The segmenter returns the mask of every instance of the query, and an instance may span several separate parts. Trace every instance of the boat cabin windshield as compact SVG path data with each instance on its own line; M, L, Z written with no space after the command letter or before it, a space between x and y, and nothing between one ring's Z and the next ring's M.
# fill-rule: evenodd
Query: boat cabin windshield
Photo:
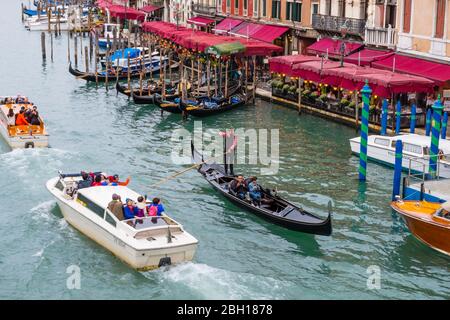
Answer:
M446 210L443 208L439 209L436 213L436 216L444 218L450 220L450 211Z

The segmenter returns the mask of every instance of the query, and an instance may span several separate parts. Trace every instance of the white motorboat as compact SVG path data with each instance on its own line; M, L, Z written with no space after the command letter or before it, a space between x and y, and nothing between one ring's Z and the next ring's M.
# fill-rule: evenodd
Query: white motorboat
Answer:
M43 17L30 19L25 22L25 28L30 31L47 31L49 26L48 22L48 18L45 16ZM69 30L69 26L68 19L65 17L61 17L59 23L57 17L51 17L50 20L50 28L53 32L55 25L61 28L61 31L65 31Z
M403 163L402 161L403 170L408 171L413 174L421 174L429 172L429 158L431 142L431 137L415 134L403 134L401 135L393 136L369 135L368 140L368 144L367 155L369 160L381 163L390 166L394 166L395 162L395 145L397 140L403 141ZM438 176L446 178L450 178L450 141L445 139L440 139L439 146L440 152L437 171ZM350 139L351 152L359 156L360 148L360 137Z
M49 136L46 130L43 119L39 116L40 125L15 125L15 119L8 117L9 110L12 109L15 116L17 115L22 107L30 107L34 106L31 102L15 103L17 97L0 97L0 133L12 149L19 148L29 148L48 147L49 143Z
M106 23L104 24L103 25L102 36L98 38L98 43L100 48L107 49L112 43L114 36L114 28L116 31L116 36L118 36L121 29L120 28L120 24L114 24ZM109 35L110 42L106 41Z
M50 179L45 186L56 199L66 221L81 232L111 252L116 256L134 268L140 270L148 270L157 268L164 265L179 263L192 260L199 241L183 229L182 225L166 215L155 217L144 217L119 221L117 217L107 208L113 194L117 194L123 199L131 199L135 201L140 195L132 190L125 186L104 186L90 187L78 189L78 183L82 180L81 176L59 174L61 176Z

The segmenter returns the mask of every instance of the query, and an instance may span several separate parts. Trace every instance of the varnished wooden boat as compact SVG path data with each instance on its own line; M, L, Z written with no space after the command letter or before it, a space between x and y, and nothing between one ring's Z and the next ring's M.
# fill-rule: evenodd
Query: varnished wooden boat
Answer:
M167 94L163 99L162 95L156 93L155 95L154 93L154 104L160 108L162 112L167 111L165 112L180 114L182 111L180 107L180 103L176 101L177 97L179 100L179 96L178 92L177 94L167 96Z
M329 236L332 232L331 209L331 202L329 205L329 211L327 219L323 219L303 209L271 192L271 191L260 186L262 197L265 201L259 206L255 206L249 201L245 199L243 200L236 196L229 188L229 183L234 180L235 176L227 173L224 166L216 163L212 163L204 160L202 155L196 150L193 144L191 144L192 152L192 158L195 163L199 164L198 171L209 184L217 191L235 204L245 209L270 222L288 229L301 232L319 235Z
M162 86L159 86L154 88L154 90L151 90L151 94L149 96L148 94L148 90L146 91L143 90L142 95L140 95L140 90L133 90L132 95L134 103L139 104L155 104L155 94L161 94L162 90ZM170 99L173 97L178 97L179 95L176 91L176 85L175 87L168 85L166 85L166 96Z
M129 97L131 97L133 93L138 94L139 96L140 91L139 87L133 86L132 85L130 90L129 91L127 83L123 83L117 82L116 87L117 92L118 92L125 95ZM150 89L151 93L159 93L161 92L161 88L154 81L151 85ZM148 93L148 84L146 84L143 88L143 93Z
M418 239L425 244L438 251L447 255L450 255L450 204L448 203L443 204L424 201L407 201L400 200L391 202L391 207L401 216L411 233Z

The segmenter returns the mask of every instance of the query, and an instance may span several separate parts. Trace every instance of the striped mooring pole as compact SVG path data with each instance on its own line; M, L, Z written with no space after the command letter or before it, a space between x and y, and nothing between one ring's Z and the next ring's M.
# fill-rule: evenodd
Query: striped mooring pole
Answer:
M397 136L400 132L401 122L401 102L398 100L397 102L395 116L396 114L396 122L395 133Z
M403 150L403 144L401 140L397 140L396 142L395 149L395 154L394 175L393 186L392 199L393 202L396 198L396 197L400 195L401 177L402 172Z
M441 137L442 139L446 139L447 132L448 118L448 114L449 113L445 112L443 117L441 133Z
M431 128L431 124L432 110L433 109L429 108L426 115L426 127L425 125L426 136L430 136Z
M410 133L414 134L415 133L416 119L416 115L417 111L416 104L413 104L411 108L410 125Z
M441 132L440 131L442 113L444 108L440 100L440 94L435 102L432 107L433 111L433 116L431 134L430 160L429 161L429 172L432 178L436 177L437 169L437 165L439 153L439 141Z
M371 96L372 91L368 84L367 79L365 84L361 91L363 104L362 112L361 117L361 123L360 146L360 154L359 177L359 181L366 181L367 159L368 130L369 108L370 94Z
M384 99L382 103L382 109L381 126L381 130L380 134L382 135L386 135L387 128L388 110L388 100L386 99Z

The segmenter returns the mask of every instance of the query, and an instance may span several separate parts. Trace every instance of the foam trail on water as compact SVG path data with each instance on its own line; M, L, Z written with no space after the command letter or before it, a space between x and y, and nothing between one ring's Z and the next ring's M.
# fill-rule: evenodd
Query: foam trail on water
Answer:
M199 264L190 262L170 267L165 271L156 271L161 273L162 281L167 281L175 286L184 285L204 298L211 299L264 299L283 298L283 293L281 289L281 282L273 278L245 273L239 273L216 268L203 264Z

